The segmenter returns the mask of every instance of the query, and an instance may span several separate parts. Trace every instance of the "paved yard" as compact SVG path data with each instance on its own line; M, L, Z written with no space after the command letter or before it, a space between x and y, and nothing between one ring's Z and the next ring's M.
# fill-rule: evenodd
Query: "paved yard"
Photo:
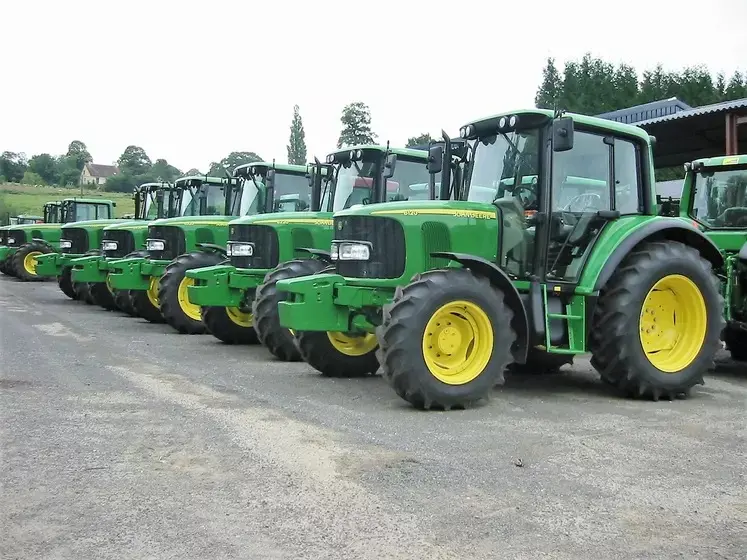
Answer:
M747 558L747 371L725 359L688 400L641 402L618 398L602 385L584 358L560 376L510 377L488 405L466 411L419 413L397 397L380 378L328 381L303 364L274 362L261 347L227 347L211 336L183 336L170 329L69 300L52 283L24 284L3 276L0 281L0 559L54 559L399 558L615 559L620 558Z

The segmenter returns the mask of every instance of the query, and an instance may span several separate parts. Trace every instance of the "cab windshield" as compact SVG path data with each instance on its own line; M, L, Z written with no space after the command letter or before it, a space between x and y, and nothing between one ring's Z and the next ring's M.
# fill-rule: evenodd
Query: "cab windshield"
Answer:
M160 218L158 210L157 193L158 189L154 188L152 189L147 189L144 194L145 202L145 219L155 219Z
M109 205L97 203L82 203L72 202L66 206L65 217L65 222L68 223L89 220L111 219L111 209Z
M467 200L477 202L492 203L498 199L514 199L524 210L537 209L539 146L539 130L532 130L493 135L470 141L465 177L465 191Z
M57 223L59 220L59 205L54 204L45 206L45 223Z
M744 228L747 224L747 168L731 169L706 169L696 174L694 186L695 195L693 203L692 216L700 222L710 227L719 228L728 228L733 227Z
M310 209L311 197L311 187L307 178L305 175L285 173L275 173L273 199L273 212L290 211L307 211Z
M184 194L185 197L188 191L192 197L183 214L185 216L212 215L223 215L225 208L227 189L231 189L231 185L221 184L208 184L204 183L199 186L190 186ZM203 204L205 209L201 214L200 210Z
M241 178L240 196L234 196L231 205L231 215L236 216L253 215L258 213L261 207L261 203L263 198L262 194L265 190L264 176L258 173L254 174L256 175Z
M333 205L333 213L357 204L367 204L371 201L374 179L380 172L379 157L372 161L347 161L336 166L335 181L335 189Z

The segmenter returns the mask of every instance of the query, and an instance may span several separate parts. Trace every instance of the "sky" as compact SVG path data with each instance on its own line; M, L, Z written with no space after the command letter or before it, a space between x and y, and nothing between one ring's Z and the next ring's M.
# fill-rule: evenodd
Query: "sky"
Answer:
M285 162L293 105L298 103L304 126L309 160L334 151L341 127L340 114L345 104L359 100L370 106L373 130L381 144L404 145L408 137L428 132L437 137L443 128L452 136L468 121L507 110L531 108L547 57L554 57L560 69L566 60L580 59L587 51L610 62L631 64L640 72L661 63L668 71L699 63L730 76L736 68L747 73L747 35L741 27L747 19L747 0L711 0L707 2L654 0L537 2L379 0L372 2L325 0L268 1L64 0L5 0L0 7L3 72L0 84L0 151L61 154L73 138L85 141L96 163L112 164L130 143L144 148L153 161L163 157L183 171L194 167L203 171L233 151L255 151L264 159Z

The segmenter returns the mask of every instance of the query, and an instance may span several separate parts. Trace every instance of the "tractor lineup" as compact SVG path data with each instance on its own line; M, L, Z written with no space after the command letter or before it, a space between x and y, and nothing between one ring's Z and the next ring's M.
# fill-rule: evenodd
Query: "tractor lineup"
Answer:
M304 166L259 162L239 166L227 177L187 176L170 183L146 183L134 189L135 216L114 219L113 202L96 198L72 198L44 205L43 216L18 216L14 224L0 228L0 272L23 281L54 279L67 297L171 327L180 334L208 334L227 344L263 345L275 361L303 361L324 377L358 377L380 373L396 394L416 408L444 410L469 407L483 400L509 375L556 372L579 355L588 354L602 381L624 396L657 400L681 397L703 381L723 344L736 361L747 361L747 186L747 155L700 158L685 165L681 199L661 199L657 194L654 166L655 139L640 127L585 115L530 109L483 118L464 125L453 140L447 134L424 150L365 144L337 150Z

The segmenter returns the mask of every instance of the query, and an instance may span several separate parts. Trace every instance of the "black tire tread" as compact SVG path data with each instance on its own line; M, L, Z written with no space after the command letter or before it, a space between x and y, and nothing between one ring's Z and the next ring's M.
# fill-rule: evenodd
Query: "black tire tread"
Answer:
M200 307L202 321L205 325L208 332L226 344L257 344L258 342L256 331L253 327L242 327L232 322L228 315L225 307L209 306L211 307Z

